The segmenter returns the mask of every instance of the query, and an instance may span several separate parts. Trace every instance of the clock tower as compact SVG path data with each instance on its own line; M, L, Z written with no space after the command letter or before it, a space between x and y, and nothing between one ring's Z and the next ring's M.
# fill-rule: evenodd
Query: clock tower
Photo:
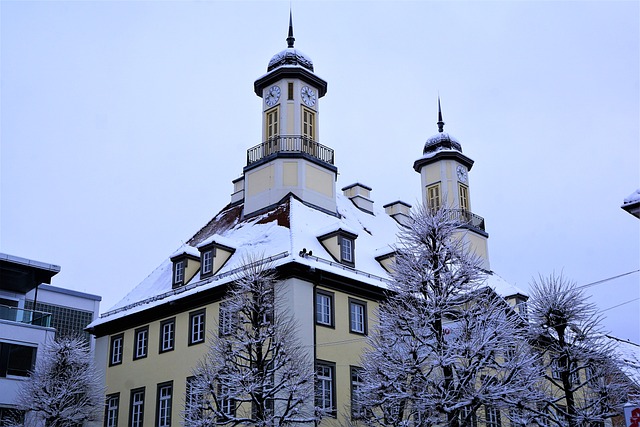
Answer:
M245 216L258 213L276 204L289 193L293 193L306 204L336 214L335 190L337 169L334 165L334 151L319 143L319 100L327 93L327 82L314 73L313 63L309 57L294 47L294 42L292 18L290 14L287 48L273 56L269 62L266 73L254 82L254 91L262 100L262 143L249 149L247 155L247 164L244 169L244 188Z
M438 133L427 140L424 147L422 156L414 162L414 168L421 176L422 199L425 206L434 209L445 209L462 224L460 229L461 237L482 260L482 267L490 271L488 249L488 234L485 230L485 223L483 218L473 213L471 209L470 189L468 173L475 162L463 154L461 145L457 139L445 132L440 102L438 97Z

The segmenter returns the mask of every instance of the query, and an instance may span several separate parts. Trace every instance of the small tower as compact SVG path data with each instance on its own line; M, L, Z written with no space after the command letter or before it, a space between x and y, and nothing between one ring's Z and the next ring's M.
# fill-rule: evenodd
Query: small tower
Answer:
M247 163L244 169L244 188L245 216L257 213L277 203L291 192L307 204L332 213L336 212L336 195L335 184L338 170L334 165L334 151L319 143L319 99L326 94L328 83L314 73L313 61L294 46L292 17L290 13L287 48L273 56L269 62L266 74L254 81L255 94L263 99L262 118L262 143L248 150Z
M438 133L428 139L424 147L423 156L414 162L414 169L421 174L422 194L423 204L433 209L447 209L456 218L462 221L462 238L469 244L471 249L483 260L483 268L490 271L488 248L488 234L485 230L484 218L472 213L468 173L475 162L463 154L461 144L452 136L444 131L444 124L441 108L440 100L438 96Z

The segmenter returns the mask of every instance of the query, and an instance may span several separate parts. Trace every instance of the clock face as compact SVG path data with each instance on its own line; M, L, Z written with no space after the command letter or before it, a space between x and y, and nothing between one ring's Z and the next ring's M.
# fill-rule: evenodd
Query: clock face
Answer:
M265 101L266 105L270 107L274 105L278 102L280 96L281 90L278 86L272 86L267 92L265 96Z
M307 86L303 86L301 90L302 101L308 106L314 106L316 102L316 95L313 89Z
M458 179L460 182L467 183L467 173L466 169L462 166L459 165L457 168L457 173Z

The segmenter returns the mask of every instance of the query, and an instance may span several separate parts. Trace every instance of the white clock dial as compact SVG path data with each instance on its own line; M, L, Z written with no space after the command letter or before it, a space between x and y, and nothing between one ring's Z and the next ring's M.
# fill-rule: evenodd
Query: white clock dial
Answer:
M462 166L459 165L457 168L457 173L458 179L460 182L467 183L467 173L466 169Z
M307 86L303 86L301 90L302 101L308 106L314 106L316 102L316 95L313 89Z
M274 105L278 102L280 96L281 90L278 86L272 86L267 92L265 95L265 101L266 105L270 107Z

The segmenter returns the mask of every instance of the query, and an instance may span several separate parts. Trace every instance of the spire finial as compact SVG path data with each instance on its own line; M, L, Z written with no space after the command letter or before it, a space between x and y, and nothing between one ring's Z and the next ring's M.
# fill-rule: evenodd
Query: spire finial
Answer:
M289 25L288 36L286 40L288 45L288 48L293 48L294 46L295 39L293 33L292 14L291 7L290 10L290 16Z
M440 101L440 97L438 94L438 120L437 124L438 126L438 130L441 134L443 131L444 125L445 123L442 118L441 105Z

